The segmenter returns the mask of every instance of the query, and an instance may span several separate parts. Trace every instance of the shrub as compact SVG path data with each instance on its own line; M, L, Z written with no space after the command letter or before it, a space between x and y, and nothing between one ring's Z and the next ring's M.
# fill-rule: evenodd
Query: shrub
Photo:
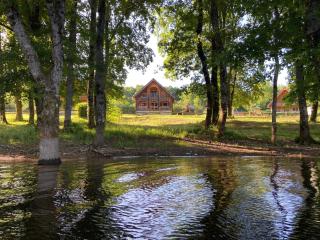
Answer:
M108 98L107 101L106 118L108 122L115 122L119 121L120 118L122 114L122 112L120 108L117 104L117 100L116 99L112 99Z
M81 119L82 118L87 118L87 104L85 103L79 103L78 105L77 103L78 115Z

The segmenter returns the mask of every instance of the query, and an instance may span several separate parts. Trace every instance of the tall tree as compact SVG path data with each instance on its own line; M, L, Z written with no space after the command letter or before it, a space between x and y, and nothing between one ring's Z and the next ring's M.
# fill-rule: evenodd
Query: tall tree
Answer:
M277 129L277 105L278 85L278 78L280 70L280 66L279 57L280 51L278 42L279 42L278 38L280 34L279 27L279 22L280 14L278 9L276 5L273 12L274 16L274 21L277 23L273 25L275 29L271 37L272 38L273 46L272 56L274 61L274 67L273 72L274 70L273 79L273 87L272 108L272 127L271 142L272 144L276 144Z
M212 79L211 80L210 77L207 60L203 46L202 40L203 24L204 19L203 18L203 2L202 0L198 0L198 21L196 30L197 36L197 50L198 56L201 62L202 67L202 71L205 81L206 86L207 102L207 110L206 114L205 127L208 129L212 122L213 121L217 120L212 116L213 112L213 96ZM212 76L211 78L216 78L217 71L216 70L215 66L213 66L212 69Z
M320 58L319 54L320 46L320 2L316 0L305 0L306 8L306 20L305 29L306 37L310 50L310 55L313 67L313 70L316 78L316 82L314 85L314 98L312 106L312 113L310 119L311 122L316 122L317 118L318 110L319 92L320 84L320 68L319 70L320 62Z
M8 122L6 118L5 101L5 92L3 87L2 84L0 85L0 122L7 124L8 124ZM3 29L0 25L0 55L2 55L2 47L3 43L2 38L2 29ZM0 66L3 72L3 61L1 61L0 64ZM4 82L4 80L2 77L0 80L1 82Z
M93 128L95 127L94 106L94 90L95 68L95 52L96 30L96 18L97 4L97 0L89 0L90 8L90 22L89 35L90 33L89 48L88 65L89 69L88 80L87 92L88 118L88 126L89 128Z
M302 60L296 60L295 65L295 74L297 91L298 97L298 101L300 116L300 125L299 142L302 144L308 144L314 141L311 138L309 126L308 121L308 117L307 104L305 90L305 83L306 81L304 75L304 67L301 61Z
M65 113L64 125L64 129L68 130L71 126L71 118L72 112L73 98L75 75L74 64L75 64L77 49L77 44L76 46L77 40L77 8L78 0L73 0L70 7L69 6L70 16L69 31L69 35L67 43L67 54L66 58L67 68L66 94Z
M60 163L59 139L58 137L59 131L59 87L62 76L63 68L63 50L62 43L64 27L65 9L65 2L62 0L47 0L46 5L50 23L51 30L52 50L52 54L51 56L53 65L48 76L46 75L42 68L38 54L23 24L18 5L15 1L5 1L7 12L7 18L24 53L26 58L32 75L35 81L41 86L41 90L44 94L42 96L43 108L39 110L39 117L40 140L39 149L40 149L39 164L56 164Z
M22 103L21 92L17 89L15 90L17 90L14 96L16 109L16 116L15 120L18 121L23 121Z
M210 21L214 36L213 35L212 43L213 53L219 54L220 58L218 62L220 77L220 95L221 103L222 117L219 126L219 135L221 138L224 134L227 117L228 107L229 89L227 77L227 64L223 57L225 53L224 54L225 48L225 43L222 38L221 29L225 29L226 15L226 11L224 6L220 6L220 10L219 8L218 1L214 0L210 0ZM217 66L212 66L213 70L213 74L217 74L216 73ZM220 1L220 5L222 4Z
M104 52L103 43L104 45L106 18L106 0L99 0L98 9L98 16L99 14L97 25L96 50L96 62L95 85L95 111L96 129L96 133L94 141L94 145L99 146L104 145L104 135L106 116L106 105L105 88L106 76L105 63Z

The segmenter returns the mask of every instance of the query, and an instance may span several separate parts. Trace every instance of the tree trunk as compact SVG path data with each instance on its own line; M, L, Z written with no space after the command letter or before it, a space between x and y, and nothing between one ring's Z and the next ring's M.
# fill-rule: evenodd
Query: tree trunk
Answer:
M0 121L3 123L8 124L8 122L6 118L5 100L5 99L4 95L0 94Z
M273 85L273 92L272 111L272 129L271 142L272 144L276 144L277 126L276 118L277 116L277 103L278 87L277 85L279 72L280 70L279 58L278 55L276 55L274 60L275 60L274 70Z
M219 131L218 136L220 137L224 136L225 130L225 126L227 118L228 104L228 95L227 74L226 65L221 65L220 68L220 86L221 102L222 118L219 127Z
M29 118L28 122L30 125L34 125L34 111L35 113L34 106L34 100L32 94L33 93L29 93L28 99L29 113Z
M211 64L212 66L211 77L213 92L213 107L212 122L214 125L218 125L220 107L219 104L219 89L220 91L218 84L218 66L216 56L218 55L219 51L219 34L218 29L218 25L215 24L218 20L216 15L215 14L216 9L215 8L214 1L211 1L210 12L210 18L212 30L214 33L212 37L211 38Z
M319 70L320 62L320 58L317 52L318 47L319 49L320 43L320 18L319 14L320 8L320 2L317 0L310 0L305 2L307 6L306 15L306 27L305 27L308 44L311 50L311 58L314 69L315 75L317 79L316 83L314 86L315 100L312 106L312 113L309 121L316 122L317 120L318 102L319 98L320 76L320 68Z
M219 125L219 131L218 136L221 137L224 135L225 130L225 126L227 118L228 104L228 86L227 73L226 64L220 61L219 67L220 69L220 95L221 103L222 117L221 121ZM219 22L222 22L223 26L224 24L224 19L219 19L220 17L218 10L218 6L216 0L211 0L210 3L210 19L212 30L214 34L213 40L214 50L215 53L220 54L224 52L224 44L221 36Z
M212 120L212 124L216 125L218 124L220 107L219 106L219 96L218 77L218 68L214 63L212 66L212 70L211 81L213 92L213 101Z
M40 153L38 164L60 164L60 160L59 141L58 137L59 127L59 85L62 77L63 63L63 56L62 39L64 23L65 9L65 2L62 0L47 0L46 4L51 26L52 56L52 60L53 66L50 73L50 76L45 76L42 70L40 61L37 53L28 36L22 23L21 18L13 1L9 5L7 17L19 43L25 55L31 73L34 79L41 89L43 89L42 103L37 102L39 107L43 103L39 119L40 141L39 147Z
M308 116L306 98L305 93L305 89L304 84L305 86L304 79L303 66L301 62L297 61L295 62L296 80L296 84L298 95L298 102L300 114L300 127L299 142L302 144L308 144L314 141L311 139L308 121Z
M236 70L233 77L233 81L231 86L230 84L230 93L228 105L228 115L231 119L233 116L233 102L235 87L235 85L237 77L237 73Z
M198 20L196 32L198 37L197 44L197 50L198 56L200 59L202 66L202 73L204 77L206 86L207 98L207 110L206 114L205 127L209 128L212 122L213 104L213 89L211 83L209 72L207 64L207 58L205 54L203 49L203 45L201 39L202 30L203 26L203 2L202 0L198 0Z
M71 122L72 124L71 117L72 113L73 97L73 87L75 76L74 68L74 64L76 56L76 45L77 23L77 4L78 0L73 0L73 4L71 12L70 26L69 45L68 53L67 58L67 72L66 93L65 118L64 121L64 129L67 130L71 128Z
M318 107L319 107L318 104L318 100L317 100L313 102L312 106L312 110L310 118L310 121L316 123L317 121Z
M18 121L23 121L23 117L22 106L21 94L19 93L14 96L15 100L16 110L16 116L15 120Z
M97 5L96 0L91 0L89 1L90 5L90 12L91 10L90 19L90 33L89 54L88 60L89 70L89 75L87 91L87 95L88 115L88 126L90 129L95 127L95 121L94 117L95 113L94 108L94 88L95 82L94 84L95 74L95 57L96 25L96 11Z
M36 108L35 110L37 117L36 128L39 129L39 124L41 121L41 113L43 109L43 104L44 88L40 85L38 85L34 87L34 100Z
M105 19L106 11L106 0L99 0L99 4L98 9L99 16L97 26L97 30L96 53L96 63L95 86L95 106L96 128L96 133L94 141L94 146L100 146L104 144L104 136L106 116L106 106L105 89L105 85L106 77L104 56L103 51L104 37L106 18Z

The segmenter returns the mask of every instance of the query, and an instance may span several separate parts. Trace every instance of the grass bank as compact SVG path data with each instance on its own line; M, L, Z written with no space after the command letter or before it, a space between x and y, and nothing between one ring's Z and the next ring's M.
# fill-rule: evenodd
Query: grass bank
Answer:
M177 115L147 115L141 116L124 114L124 115L107 124L105 135L107 147L117 151L122 154L133 152L133 153L142 155L148 153L169 154L179 148L179 152L196 152L203 153L210 148L212 144L216 144L216 150L224 151L222 144L244 145L249 146L261 147L267 150L270 144L271 126L271 119L268 117L244 117L240 116L228 120L226 135L224 139L216 139L217 128L213 128L207 131L203 127L204 115L189 115L185 116ZM3 146L25 146L25 148L36 145L38 141L38 134L33 126L28 125L27 121L23 122L18 122L14 121L14 114L8 114L9 125L0 124L0 144ZM73 116L73 126L72 131L68 132L61 131L61 137L63 141L66 145L87 145L92 142L94 135L94 130L87 128L86 120ZM278 148L281 149L294 146L299 147L294 143L294 139L298 136L299 128L299 120L297 116L280 116L278 119ZM310 125L311 132L316 141L320 141L320 131L319 124L311 124ZM61 130L62 130L63 117L61 118ZM237 148L233 151L241 151L241 149ZM27 114L23 117L27 119Z

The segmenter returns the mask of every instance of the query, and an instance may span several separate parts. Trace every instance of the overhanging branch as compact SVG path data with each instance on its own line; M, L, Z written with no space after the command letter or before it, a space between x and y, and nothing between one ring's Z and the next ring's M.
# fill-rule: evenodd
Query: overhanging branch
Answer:
M10 31L13 31L13 29L7 25L3 23L0 22L0 26L1 26L5 28Z

